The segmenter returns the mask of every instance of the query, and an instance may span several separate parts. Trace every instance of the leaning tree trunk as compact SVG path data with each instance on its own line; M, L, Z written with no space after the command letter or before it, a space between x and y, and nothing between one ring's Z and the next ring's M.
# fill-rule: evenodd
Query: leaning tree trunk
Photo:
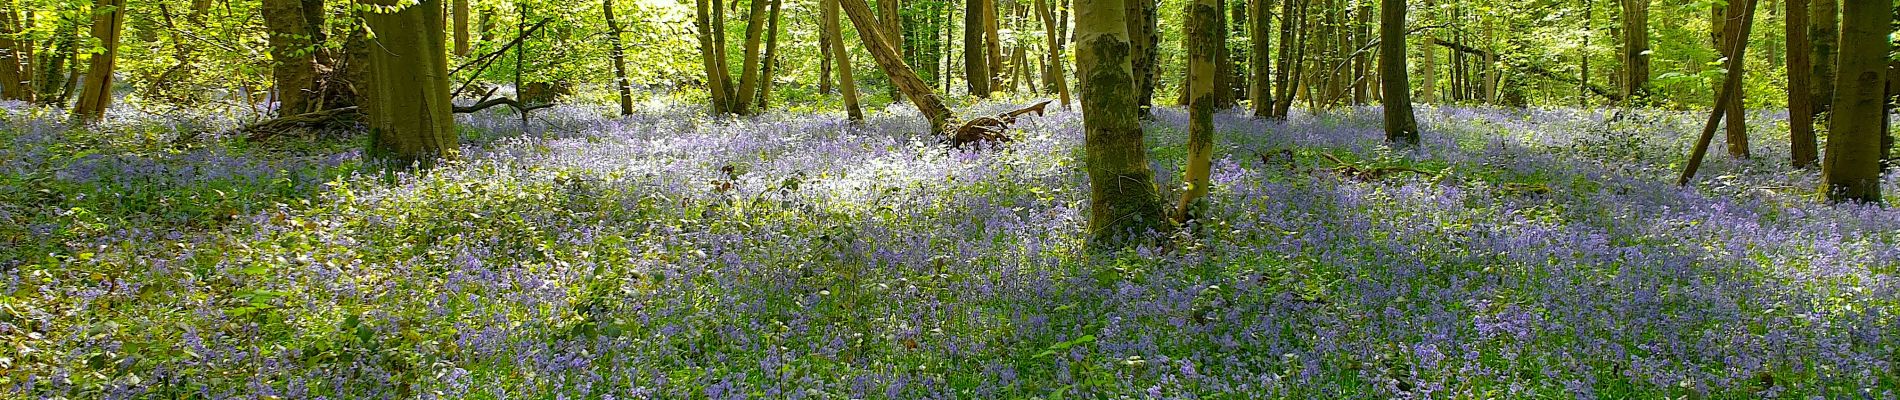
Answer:
M1880 180L1885 119L1885 85L1891 16L1891 4L1881 0L1868 1L1848 0L1842 8L1839 68L1829 132L1829 138L1823 166L1824 195L1832 203L1850 202L1877 203L1881 201Z
M1719 48L1725 57L1742 58L1741 50L1745 48L1746 43L1732 44L1727 41L1735 40L1746 42L1750 26L1732 26L1736 24L1752 25L1754 7L1751 3L1756 0L1740 0L1729 2L1723 17L1724 34ZM1742 108L1745 92L1738 86L1723 106L1726 107L1725 140L1727 151L1730 157L1739 159L1750 157L1749 140L1746 128L1746 117ZM1744 73L1745 63L1730 63L1729 74L1740 75ZM1728 35L1730 30L1739 30L1740 36Z
M1818 158L1817 142L1814 129L1814 107L1811 95L1811 75L1806 72L1812 70L1811 45L1808 35L1808 0L1786 0L1786 12L1787 66L1791 161L1795 168L1811 168Z
M1623 77L1622 94L1626 102L1640 102L1642 98L1647 96L1650 71L1648 16L1649 0L1620 0L1622 12L1622 47Z
M263 0L261 11L268 30L269 51L273 60L272 77L276 84L279 101L278 116L291 116L315 111L313 96L317 73L314 60L318 44L313 42L310 32L319 27L311 27L304 15L302 0Z
M1407 146L1417 146L1420 141L1417 123L1412 109L1408 73L1406 68L1405 31L1406 0L1381 0L1381 42L1380 71L1382 75L1385 131L1386 141Z
M1728 72L1718 90L1716 99L1709 117L1691 152L1690 158L1678 180L1678 185L1686 185L1695 175L1705 157L1718 124L1725 115L1734 116L1729 105L1734 97L1740 95L1742 78L1740 65L1744 60L1747 38L1752 25L1752 15L1757 3L1756 0L1739 0L1734 3L1744 8L1735 12L1744 19L1725 27L1722 42L1729 46L1724 52L1735 55L1727 58L1726 67Z
M940 135L944 132L953 115L938 96L931 90L930 86L919 78L909 66L905 64L897 50L890 45L891 42L882 37L876 17L865 0L839 0L840 4L858 32L862 41L880 67L929 121L931 133Z
M835 58L836 65L835 70L839 77L838 86L850 122L858 122L863 120L863 112L858 100L854 76L852 70L850 54L842 42L842 30L838 17L839 0L821 0L821 16L825 40Z
M1208 193L1209 172L1212 156L1213 127L1212 118L1219 101L1216 93L1223 91L1231 92L1230 88L1218 87L1216 76L1220 73L1218 52L1226 46L1221 33L1220 0L1196 0L1188 5L1185 20L1187 27L1188 76L1185 83L1189 97L1188 154L1186 173L1186 188L1174 212L1175 220L1185 222L1191 218L1190 210L1196 201Z
M32 52L34 45L30 39L23 39L25 30L14 1L0 2L0 98L30 102L36 101L36 93L33 80Z
M1153 181L1153 173L1149 166L1140 123L1136 115L1138 108L1130 59L1131 52L1124 0L1075 0L1076 20L1076 53L1085 138L1085 164L1090 184L1089 245L1096 248L1118 249L1145 234L1165 227L1164 207Z
M966 83L970 94L979 98L988 98L993 90L988 77L990 73L986 52L984 25L985 8L984 3L990 0L966 0L964 24L964 65Z
M611 47L611 56L615 73L615 86L618 93L621 115L631 115L633 111L631 85L627 73L621 27L614 14L614 0L603 0L603 14L608 27ZM458 54L466 54L466 0L455 0L458 8L457 22L458 36Z
M1068 108L1071 102L1071 93L1066 81L1064 65L1066 61L1062 55L1062 43L1055 25L1059 23L1055 18L1051 5L1049 3L1053 0L1037 0L1037 13L1042 22L1045 29L1046 45L1048 49L1047 66L1047 85L1052 87L1059 95L1062 107Z
M124 0L99 0L94 5L93 14L94 20L90 35L99 40L103 51L92 55L90 64L80 98L72 110L75 119L88 123L96 122L103 118L104 112L110 106L112 99L112 84L124 16Z
M361 16L369 29L375 33L374 50L368 51L368 95L363 109L369 128L371 139L370 155L396 166L415 165L426 168L432 166L438 158L453 157L458 147L457 132L453 118L448 75L442 0L424 0L392 12L366 12ZM404 0L357 0L361 5L386 8L400 5Z

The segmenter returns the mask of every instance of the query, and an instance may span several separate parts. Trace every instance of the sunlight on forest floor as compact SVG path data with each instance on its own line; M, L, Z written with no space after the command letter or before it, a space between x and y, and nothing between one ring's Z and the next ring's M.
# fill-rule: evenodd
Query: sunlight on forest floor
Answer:
M1177 398L1455 397L1460 398L1898 398L1900 377L1900 210L1818 204L1815 172L1790 169L1779 115L1753 114L1754 160L1713 157L1693 189L1671 185L1702 117L1673 112L1420 108L1426 144L1415 154L1384 149L1376 107L1297 116L1285 124L1220 113L1212 193L1193 234L1098 259L1080 254L1088 182L1080 171L1080 114L1063 110L1018 124L1018 141L997 150L945 151L928 138L914 109L893 108L854 128L839 116L782 113L735 121L708 121L693 104L651 103L637 115L611 120L581 108L551 108L523 136L512 113L464 116L465 159L422 175L383 176L362 165L358 140L322 136L251 145L217 135L182 135L212 122L119 115L101 132L67 130L58 114L13 109L0 136L0 300L0 394L78 398ZM1148 135L1164 185L1180 174L1186 116L1163 109ZM1340 175L1324 154L1361 168L1397 166L1418 170L1364 180ZM1010 110L1015 104L982 103L978 111Z

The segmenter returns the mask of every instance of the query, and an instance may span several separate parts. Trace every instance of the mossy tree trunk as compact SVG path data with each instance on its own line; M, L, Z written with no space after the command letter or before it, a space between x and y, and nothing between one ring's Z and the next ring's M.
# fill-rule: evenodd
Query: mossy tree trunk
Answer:
M723 8L720 0L696 0L696 33L701 55L702 67L706 76L706 83L713 114L720 115L736 112L734 105L734 91L728 67L723 27Z
M287 116L317 111L313 100L314 86L317 82L317 73L315 59L318 43L313 42L312 31L322 27L313 27L305 17L304 2L300 0L263 0L260 9L268 31L269 52L272 58L272 77L276 84L279 102L278 115Z
M1137 117L1138 104L1130 59L1132 55L1126 17L1128 12L1123 0L1075 0L1076 20L1076 59L1085 134L1085 164L1090 184L1089 242L1091 247L1112 249L1121 248L1149 232L1163 229L1166 225L1162 203L1149 166L1140 123Z
M738 92L734 94L734 99L732 112L743 114L752 113L752 103L756 94L760 70L760 53L763 41L762 37L770 0L750 0L745 41L743 47L741 70L738 87Z
M103 51L92 55L79 100L72 110L75 119L88 123L96 122L103 118L104 111L111 106L113 79L125 12L124 8L125 0L98 0L93 6L93 23L90 34L98 40Z
M442 0L424 0L392 12L366 12L362 17L370 31L375 33L367 61L368 94L363 109L370 131L371 141L369 154L394 166L416 165L430 168L439 158L453 157L458 139L450 98ZM398 6L403 0L358 0L359 4L386 7Z
M1827 149L1823 166L1824 194L1831 203L1850 202L1877 203L1881 201L1880 183L1886 122L1885 98L1891 16L1891 3L1883 0L1848 0L1842 6L1839 67L1835 88Z
M1140 115L1144 119L1151 119L1153 102L1156 89L1159 37L1157 33L1158 17L1158 9L1157 0L1125 0L1127 33L1131 44L1131 70L1135 80L1136 99L1138 103Z
M1230 88L1218 87L1220 73L1218 52L1225 45L1221 32L1222 19L1219 0L1196 0L1186 5L1185 21L1187 28L1188 75L1186 83L1189 100L1188 153L1186 173L1186 189L1181 197L1174 214L1177 221L1188 221L1194 202L1207 194L1214 128L1212 118L1215 108L1219 106L1218 92L1231 92Z
M1405 0L1381 0L1380 48L1380 70L1383 82L1384 121L1387 142L1408 146L1417 146L1421 140L1411 101L1406 59L1405 40L1406 23L1405 18L1407 7Z

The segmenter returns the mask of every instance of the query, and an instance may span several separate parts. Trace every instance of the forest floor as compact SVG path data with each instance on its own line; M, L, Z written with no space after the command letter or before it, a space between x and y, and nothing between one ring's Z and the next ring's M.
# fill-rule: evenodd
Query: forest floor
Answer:
M1818 173L1789 169L1779 116L1754 114L1754 160L1714 156L1693 188L1672 185L1701 116L1674 112L1554 109L1420 108L1425 145L1407 153L1382 148L1377 108L1347 109L1274 123L1221 113L1212 191L1199 224L1160 243L1105 256L1081 252L1086 194L1078 112L1024 118L1011 145L979 151L948 151L924 137L916 111L896 107L854 127L835 115L788 113L710 122L690 106L655 102L628 118L603 118L595 109L551 108L524 135L508 113L465 116L463 160L423 174L380 174L363 166L359 138L282 138L265 144L191 133L208 123L123 116L96 130L71 130L48 110L9 110L0 141L0 395L10 398L785 398L1897 398L1900 380L1900 210L1819 204L1812 196ZM1157 174L1171 186L1185 155L1184 114L1163 109L1149 129ZM1359 169L1414 170L1371 177L1346 172L1330 156ZM973 107L995 113L1017 104L981 103Z

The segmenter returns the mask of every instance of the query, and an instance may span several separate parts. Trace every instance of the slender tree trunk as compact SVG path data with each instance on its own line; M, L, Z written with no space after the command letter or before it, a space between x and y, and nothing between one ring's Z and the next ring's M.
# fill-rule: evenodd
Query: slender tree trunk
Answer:
M1436 40L1436 31L1427 30L1421 43L1422 57L1420 61L1420 72L1421 72L1419 101L1428 104L1437 102L1438 58ZM1436 10L1434 1L1428 0L1425 3L1425 10Z
M1249 96L1253 116L1257 118L1271 118L1273 99L1272 90L1273 80L1270 57L1271 12L1271 0L1251 0L1253 12L1249 29L1251 56L1249 66L1252 79Z
M36 93L33 83L33 66L31 62L33 45L26 33L26 27L22 25L19 11L13 1L0 1L0 98L30 102L36 101Z
M729 72L726 68L726 53L719 25L724 22L718 17L722 6L719 0L696 0L697 20L697 34L702 60L702 65L707 77L706 84L714 114L728 114L734 112L733 97Z
M364 109L370 130L371 144L369 154L398 166L418 165L426 168L442 157L453 157L458 148L457 130L451 112L450 91L447 68L442 0L424 0L394 12L366 12L362 16L369 29L376 33L369 56L369 95ZM385 7L400 5L401 0L358 0L360 4Z
M1690 158L1678 181L1678 185L1686 185L1695 175L1705 157L1718 125L1730 110L1727 106L1735 96L1740 94L1742 77L1740 73L1742 68L1739 64L1743 63L1747 41L1739 39L1748 37L1757 0L1740 0L1735 3L1743 8L1734 12L1744 18L1724 28L1725 43L1729 48L1727 53L1736 55L1727 58L1726 67L1728 72L1712 106L1712 111L1691 153Z
M838 85L844 105L846 109L849 121L858 122L863 121L863 112L858 100L858 96L850 58L850 54L843 44L841 23L838 18L839 6L838 0L821 0L821 16L824 33L830 48L830 52L835 56L836 70L838 77Z
M829 94L832 92L833 48L832 39L828 31L822 16L821 15L819 25L820 29L819 44L820 57L818 90L820 94Z
M1233 92L1231 74L1234 62L1225 41L1228 36L1226 8L1228 0L1217 0L1215 5L1213 32L1215 39L1212 57L1214 62L1213 83L1211 89L1215 108L1226 109L1233 107L1236 102ZM1190 94L1188 103L1192 102Z
M1647 96L1650 73L1650 56L1648 24L1649 0L1620 0L1622 11L1622 25L1623 43L1621 55L1624 73L1622 89L1624 99L1632 104L1640 104L1643 98Z
M1738 85L1725 104L1726 109L1725 140L1729 157L1738 159L1750 157L1749 140L1746 128L1746 116L1742 107L1745 93ZM1740 0L1730 2L1725 13L1724 29L1738 29L1741 36L1725 35L1723 48L1733 50L1722 50L1725 57L1742 58L1746 43L1731 45L1725 41L1732 40L1747 41L1750 26L1735 28L1726 25L1739 24L1748 25L1752 24L1755 5L1751 4L1757 0ZM1745 62L1730 64L1729 74L1740 75L1744 73Z
M1124 0L1126 9L1125 14L1125 23L1131 46L1131 70L1135 80L1136 99L1138 103L1140 118L1145 119L1152 119L1153 100L1156 90L1159 34L1157 34L1158 10L1157 0Z
M1835 95L1837 79L1836 73L1837 49L1840 42L1840 15L1839 0L1813 0L1810 4L1810 36L1813 50L1811 88L1813 111L1817 116L1831 109Z
M45 43L47 47L35 53L45 55L48 59L36 61L37 89L40 104L64 104L69 97L68 72L77 61L76 56L80 22L72 15L78 15L76 4L62 4L52 38Z
M614 14L614 0L603 0L603 14L609 30L611 49L611 56L615 72L615 86L618 93L621 115L631 115L633 111L633 101L631 91L631 83L627 75L624 45L622 41L622 29ZM458 11L457 23L458 35L458 54L466 55L466 17L466 0L456 0Z
M96 122L103 118L105 110L110 107L112 100L112 84L124 16L124 0L98 0L93 7L94 22L90 34L100 42L103 52L93 54L80 98L73 110L74 118L86 123Z
M1406 4L1404 0L1381 0L1381 48L1380 69L1385 83L1383 97L1386 138L1388 142L1415 147L1421 141L1410 98L1409 79L1406 67L1405 32L1405 22Z
M777 63L777 48L781 7L781 0L771 0L766 34L764 55L762 59L761 76L757 98L756 112L764 112L768 107L770 99L772 85L775 78L775 67Z
M1136 113L1139 106L1135 96L1126 8L1122 0L1075 0L1077 66L1085 136L1085 165L1090 181L1089 245L1101 249L1119 249L1142 235L1165 227L1164 207L1153 181L1153 173L1149 166L1141 126Z
M1189 98L1188 151L1187 166L1185 175L1187 187L1175 209L1174 216L1177 221L1186 221L1192 217L1190 211L1195 201L1207 194L1212 155L1213 127L1212 118L1218 103L1216 91L1229 91L1217 86L1219 48L1225 48L1221 35L1220 0L1196 0L1188 5L1184 18L1187 29L1188 76L1186 83Z
M1848 0L1842 8L1839 68L1823 171L1824 195L1832 203L1850 202L1877 203L1881 201L1880 181L1883 144L1886 135L1885 88L1890 46L1888 35L1891 30L1891 2L1877 0Z
M979 98L988 98L993 90L989 76L990 63L987 58L987 51L984 26L985 28L986 2L991 0L966 0L966 6L964 24L964 65L966 81L970 94Z
M452 0L452 6L454 29L454 54L458 56L467 56L470 51L469 10L469 0ZM613 28L614 31L619 32L619 28Z
M984 0L984 16L983 20L986 51L989 68L990 87L994 90L1000 90L1003 86L1003 78L1004 66L999 27L999 15L997 5L997 0Z
M1049 71L1048 86L1052 86L1059 95L1060 102L1063 108L1068 108L1071 101L1071 93L1065 78L1066 73L1064 69L1065 59L1062 54L1063 49L1061 37L1057 32L1057 22L1051 9L1050 0L1037 0L1038 13L1042 20L1045 30L1045 39L1048 50L1047 67Z
M917 77L911 68L903 62L900 55L881 34L874 14L865 0L840 0L841 7L852 22L865 46L882 69L928 120L932 135L942 135L954 116L927 84Z
M737 113L746 114L752 111L752 104L757 89L760 66L760 51L768 4L770 0L751 0L747 19L748 21L742 57L741 72L739 80L738 92L734 94L733 111Z
M891 47L902 50L903 42L903 33L900 22L899 0L877 0L881 32ZM902 101L902 94L894 84L888 88L888 96L895 102Z
M1298 55L1303 47L1294 36L1302 31L1297 29L1303 25L1303 8L1297 6L1307 0L1281 0L1281 26L1279 39L1280 47L1277 57L1277 69L1274 82L1275 90L1280 95L1273 104L1273 109L1270 114L1271 119L1285 119L1296 96L1297 87L1292 80L1297 77L1301 59Z
M1785 4L1787 8L1786 19L1788 94L1792 164L1795 168L1812 168L1819 157L1814 128L1814 116L1811 92L1811 75L1807 72L1812 70L1811 51L1808 22L1808 0L1788 0Z

